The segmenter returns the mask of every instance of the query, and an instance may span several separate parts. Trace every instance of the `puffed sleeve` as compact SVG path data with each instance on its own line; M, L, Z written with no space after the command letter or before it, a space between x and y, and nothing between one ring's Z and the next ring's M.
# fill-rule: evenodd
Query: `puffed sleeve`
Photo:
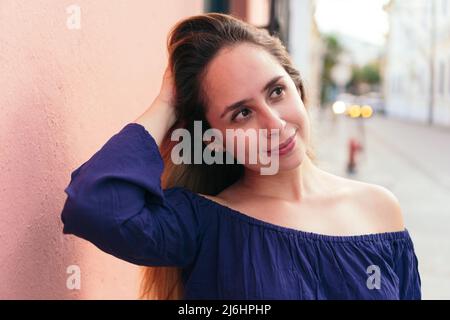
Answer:
M419 265L417 257L415 253L413 242L408 233L408 236L405 241L397 243L395 251L396 255L395 271L399 279L399 300L421 300L421 280L418 267Z
M135 123L129 123L107 141L100 150L71 174L71 181L64 191L68 195L61 214L64 234L72 234L89 241L102 250L119 258L138 265L155 266L175 266L182 267L191 263L197 253L200 225L197 206L194 195L186 188L176 187L162 190L160 179L164 165L157 145L154 139L142 125Z

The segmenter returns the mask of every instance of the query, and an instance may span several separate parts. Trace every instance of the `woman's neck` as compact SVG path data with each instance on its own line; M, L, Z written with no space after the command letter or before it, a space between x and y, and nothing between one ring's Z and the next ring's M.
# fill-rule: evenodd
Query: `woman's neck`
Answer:
M243 178L238 182L239 186L244 188L254 194L260 196L270 197L290 201L301 201L310 196L320 194L324 192L325 182L325 176L323 170L320 169L306 156L300 165L293 169L280 171L274 175L261 175L259 171L248 170L246 167Z

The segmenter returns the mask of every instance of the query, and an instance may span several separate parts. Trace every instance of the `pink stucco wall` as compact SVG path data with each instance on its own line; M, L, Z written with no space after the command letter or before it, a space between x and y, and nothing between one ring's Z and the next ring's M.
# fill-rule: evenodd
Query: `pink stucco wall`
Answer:
M72 236L63 236L60 214L66 196L63 190L69 181L70 173L102 146L110 136L142 113L156 95L166 62L165 40L169 29L179 18L203 12L203 0L169 0L163 1L129 0L43 0L39 1L19 0L0 0L0 246L0 299L22 298L27 299L85 299L136 298L138 283L138 268L105 254L89 243ZM66 267L77 264L81 269L81 290L66 289ZM80 29L68 29L66 22L70 15L65 9L71 5L78 5L81 10Z
M268 25L270 17L270 5L271 1L267 0L247 0L247 14L246 21L257 26L264 26Z
M270 17L270 8L271 0L230 0L230 10L232 14L239 18L257 26L264 26L268 25Z

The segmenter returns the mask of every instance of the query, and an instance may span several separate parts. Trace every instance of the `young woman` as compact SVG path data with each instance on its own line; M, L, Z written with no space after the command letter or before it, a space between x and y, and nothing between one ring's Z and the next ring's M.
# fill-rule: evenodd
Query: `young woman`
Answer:
M72 173L70 185L64 190L68 196L61 216L66 234L73 234L90 241L101 249L119 258L145 267L142 291L142 297L165 299L421 299L418 263L411 238L403 223L400 206L393 193L380 186L346 179L326 172L315 165L310 139L310 123L304 87L299 73L293 66L286 49L278 39L259 29L228 15L211 13L191 17L179 22L172 30L168 39L169 61L159 94L144 114L110 138L98 152ZM194 121L202 121L202 133L211 127L226 135L226 131L268 129L266 144L270 154L278 155L278 169L276 174L261 175L262 162L173 164L170 152L177 142L170 138L175 128L186 128L196 140ZM224 139L218 152L235 155L237 146ZM263 140L246 136L245 157L252 152L247 146L253 143L260 145ZM211 147L208 141L203 141L203 147Z

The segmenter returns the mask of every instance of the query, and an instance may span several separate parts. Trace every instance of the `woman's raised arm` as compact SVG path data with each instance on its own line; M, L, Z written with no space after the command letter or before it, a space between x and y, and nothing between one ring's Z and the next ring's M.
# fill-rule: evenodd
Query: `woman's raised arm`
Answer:
M145 114L140 117L136 123L129 123L118 133L111 137L102 148L71 174L71 181L65 190L67 197L61 216L64 226L63 233L73 234L91 242L104 251L135 264L153 266L186 266L194 259L198 247L200 224L199 213L193 195L189 190L179 187L162 190L160 180L164 165L158 147L167 129L173 124L174 117L169 106L169 100L164 100L164 96L159 96Z
M175 122L176 120L174 105L175 88L172 73L170 67L167 65L163 78L159 94L155 99L151 105L135 122L145 127L155 140L159 147L165 135Z

